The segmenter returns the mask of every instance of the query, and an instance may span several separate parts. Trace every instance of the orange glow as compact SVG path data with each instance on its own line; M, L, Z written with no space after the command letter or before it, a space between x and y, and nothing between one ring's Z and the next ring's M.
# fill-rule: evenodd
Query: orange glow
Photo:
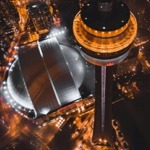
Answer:
M82 23L81 18L79 13L78 13L75 18L74 22L73 23L73 29L74 35L78 42L85 48L91 51L93 51L99 53L111 53L120 51L124 49L130 45L133 41L136 35L137 31L137 23L135 18L133 14L131 13L128 25L125 31L117 36L106 38L101 38L94 35L90 34L86 31L82 25ZM122 29L117 29L119 30L115 30L115 32L120 32L124 30ZM103 32L104 35L106 33L104 32ZM102 32L100 33L102 34Z
M113 37L118 35L122 33L127 29L129 22L119 29L112 31L101 31L95 30L89 27L85 24L83 22L81 19L81 16L79 15L81 22L82 25L85 30L89 33L97 37L104 37L102 38L107 37L108 38L109 37Z

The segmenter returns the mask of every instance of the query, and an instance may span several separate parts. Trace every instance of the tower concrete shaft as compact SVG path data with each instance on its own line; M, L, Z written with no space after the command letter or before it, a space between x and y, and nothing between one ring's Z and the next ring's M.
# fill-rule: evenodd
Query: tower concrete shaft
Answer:
M112 134L111 119L112 121L112 107L111 109L112 103L112 97L113 71L113 67L111 66L95 66L95 105L94 127L92 141L95 143L107 143L107 141L111 141L112 144L114 142Z

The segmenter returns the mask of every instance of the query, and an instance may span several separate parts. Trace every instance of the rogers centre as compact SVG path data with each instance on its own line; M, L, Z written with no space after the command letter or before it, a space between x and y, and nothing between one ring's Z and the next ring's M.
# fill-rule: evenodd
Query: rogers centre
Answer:
M45 115L71 103L75 101L78 101L92 93L94 88L94 67L84 60L77 48L70 45L64 45L58 42L57 38L53 37L24 46L20 47L19 50L18 56L9 69L7 79L3 83L3 97L7 102L11 106L17 111L23 115L28 118L36 118L40 116Z

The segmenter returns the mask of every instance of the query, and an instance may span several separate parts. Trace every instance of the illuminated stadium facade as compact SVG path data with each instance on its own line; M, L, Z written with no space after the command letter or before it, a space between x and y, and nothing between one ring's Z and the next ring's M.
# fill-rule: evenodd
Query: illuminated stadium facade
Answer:
M128 8L124 3L119 0L111 0L113 1L105 0L94 0L84 5L80 12L76 15L73 24L73 30L75 38L82 47L82 54L85 59L89 62L95 65L95 116L93 136L92 139L95 144L105 145L114 143L112 131L112 124L111 126L112 116L111 108L112 102L112 93L113 65L118 63L125 59L128 55L134 39L136 35L137 31L137 23L134 15L130 12Z
M25 46L20 48L18 56L11 66L9 70L7 79L3 82L2 86L3 90L3 96L10 106L14 107L17 112L28 118L36 118L41 116L46 115L57 110L62 107L72 103L72 102L80 100L84 97L90 95L93 90L94 84L92 86L91 82L92 78L94 82L94 73L93 66L89 64L82 57L77 49L70 45L63 45L59 43L56 37L48 37L48 38Z

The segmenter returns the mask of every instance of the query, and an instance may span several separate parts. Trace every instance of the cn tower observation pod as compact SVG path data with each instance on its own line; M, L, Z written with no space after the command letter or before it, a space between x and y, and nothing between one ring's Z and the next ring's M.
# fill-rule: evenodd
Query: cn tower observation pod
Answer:
M83 47L82 49L84 57L90 62L96 65L105 65L107 66L115 64L126 58L128 54L129 50L136 35L137 31L137 24L136 20L134 16L129 10L127 6L122 2L107 2L99 0L95 1L94 0L86 4L85 5L81 10L75 17L73 24L73 32L75 37L79 44Z

